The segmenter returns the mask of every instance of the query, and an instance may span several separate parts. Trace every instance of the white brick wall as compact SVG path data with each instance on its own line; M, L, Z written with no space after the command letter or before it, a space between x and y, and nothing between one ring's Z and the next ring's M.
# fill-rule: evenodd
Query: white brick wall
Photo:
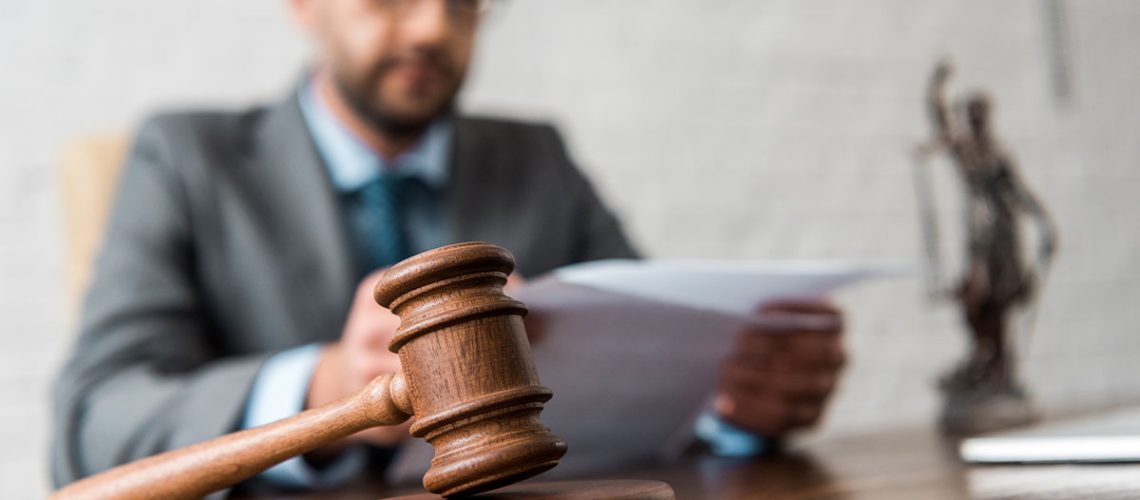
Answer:
M1052 413L1140 401L1140 380L1134 367L1140 350L1138 292L1140 236L1130 215L1139 208L1140 69L1132 50L1140 41L1140 4L1126 0L1067 1L1073 99L1067 107L1053 102L1043 1L930 0L805 1L515 0L500 10L485 29L478 64L466 97L467 108L552 118L561 124L575 154L647 253L657 256L745 258L848 258L914 263L921 252L907 150L928 134L920 94L933 62L942 53L957 57L956 88L981 86L997 98L997 129L1022 164L1024 175L1053 211L1062 230L1062 251L1048 290L1025 369L1043 406ZM164 105L237 105L278 96L290 86L305 58L305 42L290 29L282 1L0 0L0 284L0 443L0 498L38 497L45 489L48 382L71 340L66 325L54 167L59 148L69 137L109 130L127 130L148 111ZM965 342L953 309L927 307L918 279L903 279L844 292L839 298L850 310L852 363L825 432L850 432L930 421L938 403L931 383L960 354ZM945 162L937 164L945 198L953 193L953 178Z

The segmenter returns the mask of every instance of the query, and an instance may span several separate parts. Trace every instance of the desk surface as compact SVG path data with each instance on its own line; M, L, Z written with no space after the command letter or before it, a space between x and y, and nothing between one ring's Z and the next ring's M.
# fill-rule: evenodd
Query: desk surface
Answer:
M932 430L913 430L855 437L821 440L789 451L782 456L750 460L737 460L703 456L687 457L671 463L586 477L582 479L647 479L667 482L675 489L677 499L790 498L899 499L1020 498L1140 498L1140 464L1001 466L969 466L958 462L953 445L942 440ZM291 498L378 498L411 494L417 490L385 488L381 486L361 486L345 490Z

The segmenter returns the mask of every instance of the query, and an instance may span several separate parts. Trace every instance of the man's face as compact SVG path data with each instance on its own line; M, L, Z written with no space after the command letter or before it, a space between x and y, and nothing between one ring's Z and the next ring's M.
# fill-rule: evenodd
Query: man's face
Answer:
M329 72L340 93L358 115L384 132L399 135L420 133L436 116L449 110L463 82L471 57L481 2L474 0L292 0L293 10L298 21L316 40L322 67Z

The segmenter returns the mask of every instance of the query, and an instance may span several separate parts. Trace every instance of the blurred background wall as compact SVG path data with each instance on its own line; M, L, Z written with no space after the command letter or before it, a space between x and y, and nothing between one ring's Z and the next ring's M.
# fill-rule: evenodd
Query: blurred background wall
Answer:
M952 88L985 88L996 100L996 129L1021 164L1024 176L1053 212L1061 228L1061 252L1043 299L1038 329L1022 368L1048 415L1140 402L1139 339L1140 235L1134 215L1140 210L1140 68L1134 50L1140 43L1140 3L1129 0L923 0L805 1L515 0L501 6L484 29L480 53L464 101L465 109L555 120L567 136L573 152L643 249L651 256L729 258L836 258L919 265L922 252L909 151L930 134L921 95L938 57L952 54L959 69ZM308 51L285 17L283 0L0 0L0 397L0 498L33 498L45 492L49 382L74 337L69 329L56 168L62 146L91 133L129 132L145 114L160 107L235 106L282 98L299 75ZM853 433L931 423L939 402L933 384L962 354L966 338L952 306L930 307L919 275L848 290L837 298L849 309L851 366L821 434ZM933 162L945 201L957 191L949 161ZM955 244L957 212L945 213L944 238Z

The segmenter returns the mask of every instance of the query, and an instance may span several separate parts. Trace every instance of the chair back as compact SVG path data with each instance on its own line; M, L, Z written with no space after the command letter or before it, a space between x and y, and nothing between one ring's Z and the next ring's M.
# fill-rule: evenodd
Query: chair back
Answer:
M70 144L64 149L59 168L59 196L65 232L68 290L70 309L73 318L77 317L88 285L96 256L102 243L108 216L115 194L121 169L127 152L129 141L124 134L108 134L83 138Z

